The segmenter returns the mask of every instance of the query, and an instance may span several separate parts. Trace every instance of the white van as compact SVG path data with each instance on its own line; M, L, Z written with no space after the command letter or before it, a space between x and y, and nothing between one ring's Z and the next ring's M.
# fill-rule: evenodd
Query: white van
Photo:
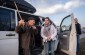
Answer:
M20 19L18 13L17 15L17 10L12 9L0 6L0 55L18 55L19 49L19 36L15 31L16 25L17 27L18 22ZM40 22L39 16L30 14L22 11L19 11L22 17L25 21L30 17L34 17L35 18L36 24L34 25L41 25L41 20Z
M18 13L17 15L17 10L8 8L6 7L0 6L0 55L20 55L18 54L19 52L19 37L17 33L15 31L15 27L17 26L18 22L20 19ZM76 32L74 19L73 14L71 14L69 15L64 18L63 19L60 26L59 40L60 40L61 51L62 51L70 55L76 55ZM36 25L42 25L42 23L39 18L39 16L34 15L30 14L27 12L19 11L22 17L25 21L29 18L27 17L33 16L31 17L35 17L36 21ZM70 28L71 26L71 30Z

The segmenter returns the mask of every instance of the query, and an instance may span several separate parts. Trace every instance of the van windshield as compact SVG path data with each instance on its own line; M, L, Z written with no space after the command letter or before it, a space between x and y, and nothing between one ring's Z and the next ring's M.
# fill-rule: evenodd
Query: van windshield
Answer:
M15 15L14 11L3 8L0 8L0 31L13 31L15 28Z

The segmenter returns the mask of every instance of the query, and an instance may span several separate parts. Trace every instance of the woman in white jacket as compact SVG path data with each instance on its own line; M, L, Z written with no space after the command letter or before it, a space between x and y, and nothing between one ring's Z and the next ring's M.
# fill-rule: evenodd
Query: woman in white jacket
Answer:
M41 31L41 35L43 39L44 45L44 51L45 55L49 55L49 53L52 55L56 55L54 54L55 48L55 43L57 39L56 38L57 34L57 30L56 29L51 23L48 17L44 19L46 20L44 20L45 22L43 27L42 25Z

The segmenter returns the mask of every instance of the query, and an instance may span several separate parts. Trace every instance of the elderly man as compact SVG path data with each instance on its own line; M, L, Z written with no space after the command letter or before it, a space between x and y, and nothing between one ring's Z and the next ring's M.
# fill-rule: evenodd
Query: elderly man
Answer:
M36 37L34 37L36 33L36 27L33 25L35 25L35 21L33 17L29 17L31 18L28 18L28 22L24 22L24 20L20 20L16 28L16 32L19 33L20 37L19 36L20 40L20 46L23 50L23 55L33 55L31 54L32 52L32 48L34 48L35 43L34 42L34 38Z

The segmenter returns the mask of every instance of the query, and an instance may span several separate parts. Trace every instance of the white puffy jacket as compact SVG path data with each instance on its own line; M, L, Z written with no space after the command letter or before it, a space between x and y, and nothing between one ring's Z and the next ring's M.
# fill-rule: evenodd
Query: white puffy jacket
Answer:
M56 38L57 34L57 30L51 23L51 29L50 27L51 33L51 39L54 40L58 40ZM43 42L47 42L47 37L43 34L44 28L44 26L42 26L41 31L41 35L43 39Z

